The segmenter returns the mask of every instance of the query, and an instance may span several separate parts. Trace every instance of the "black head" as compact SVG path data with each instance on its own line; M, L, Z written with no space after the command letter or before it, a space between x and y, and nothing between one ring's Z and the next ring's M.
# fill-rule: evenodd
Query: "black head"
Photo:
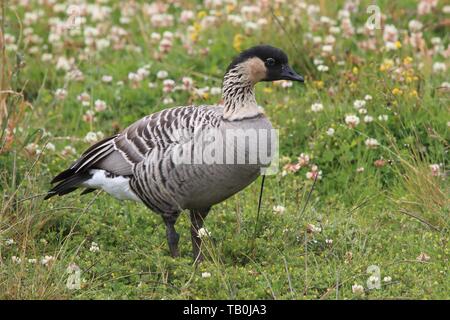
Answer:
M247 62L253 58L257 58L263 63L253 64L259 68L263 69L262 76L258 81L265 81L288 80L304 82L303 77L297 74L289 65L287 55L280 49L267 45L259 45L241 52L232 62L227 69L227 72L238 65Z

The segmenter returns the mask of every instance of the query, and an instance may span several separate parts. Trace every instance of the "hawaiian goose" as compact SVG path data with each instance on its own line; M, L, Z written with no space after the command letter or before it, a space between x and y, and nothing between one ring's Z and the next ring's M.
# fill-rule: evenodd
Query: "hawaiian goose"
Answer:
M190 211L192 240L194 259L201 259L201 239L198 233L212 205L219 203L246 187L260 175L261 169L268 166L275 151L275 144L272 134L265 134L266 142L260 139L264 131L273 131L272 125L256 102L253 87L259 81L291 80L303 82L303 78L294 72L288 64L288 58L282 50L263 44L244 51L234 59L226 71L223 82L223 105L182 106L164 110L147 116L131 125L122 132L101 141L92 146L66 170L57 175L51 183L59 183L51 189L45 198L69 193L80 187L86 188L82 194L101 189L118 199L140 201L153 211L161 215L166 226L166 234L171 256L179 256L178 245L179 236L173 227L182 210L186 209ZM214 161L194 158L198 146L215 151L211 153ZM263 160L259 154L264 144L267 157ZM247 130L257 132L256 136L246 136L243 132ZM233 136L232 144L227 138L219 139L217 133L223 137ZM211 131L215 134L213 139L204 136L212 136Z

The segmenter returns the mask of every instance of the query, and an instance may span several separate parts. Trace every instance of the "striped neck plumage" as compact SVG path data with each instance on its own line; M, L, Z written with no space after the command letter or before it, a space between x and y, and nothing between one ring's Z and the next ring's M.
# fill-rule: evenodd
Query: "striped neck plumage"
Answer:
M242 120L242 119L255 117L263 112L257 105L254 90L255 83L253 82L246 69L239 66L239 65L225 73L223 84L222 96L224 107L223 118L230 121Z

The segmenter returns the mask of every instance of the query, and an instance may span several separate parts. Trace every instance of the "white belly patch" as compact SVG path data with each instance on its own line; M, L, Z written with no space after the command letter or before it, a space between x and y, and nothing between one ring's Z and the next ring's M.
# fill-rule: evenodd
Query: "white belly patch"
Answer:
M139 202L142 202L131 189L129 182L130 179L122 176L113 176L104 170L97 169L93 169L89 171L93 176L82 184L83 187L98 189L101 189L117 199L122 200L131 200Z

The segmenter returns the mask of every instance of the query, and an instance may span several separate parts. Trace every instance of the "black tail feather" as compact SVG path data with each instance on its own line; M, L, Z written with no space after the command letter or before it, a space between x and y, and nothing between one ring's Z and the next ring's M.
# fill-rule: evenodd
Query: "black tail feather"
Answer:
M80 195L84 195L92 192L96 190L97 189L86 188L86 189L82 191Z
M51 180L51 184L62 181L69 178L70 177L75 174L75 170L70 168L68 169L63 171L56 176Z
M54 181L62 181L50 190L44 198L44 200L48 199L56 195L64 195L71 192L75 190L85 181L91 178L93 176L87 172L83 172L77 173L70 175L69 171L72 169L68 169L60 174L56 177L55 177ZM60 176L64 176L63 178L55 179Z

